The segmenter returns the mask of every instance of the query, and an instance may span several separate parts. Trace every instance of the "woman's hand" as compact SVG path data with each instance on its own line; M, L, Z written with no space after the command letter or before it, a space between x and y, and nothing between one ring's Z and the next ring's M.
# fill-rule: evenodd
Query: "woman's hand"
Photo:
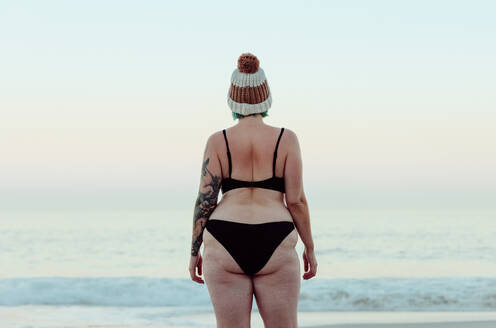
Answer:
M200 252L198 252L198 255L194 256L192 255L190 259L189 267L189 271L191 276L191 279L196 282L201 284L205 282L203 280L200 276L202 275L202 258ZM196 270L198 267L198 275L196 271Z
M305 273L303 275L303 279L307 280L310 279L316 275L317 267L317 263L313 249L309 249L305 247L305 249L303 253L304 269Z

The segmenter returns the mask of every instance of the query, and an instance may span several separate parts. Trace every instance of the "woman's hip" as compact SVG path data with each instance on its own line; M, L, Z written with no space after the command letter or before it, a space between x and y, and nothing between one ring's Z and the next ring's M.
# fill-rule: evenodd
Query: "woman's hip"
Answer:
M226 271L233 272L244 273L248 275L254 275L265 270L267 266L270 271L284 263L295 259L298 260L295 248L298 239L295 224L291 221L274 221L258 224L249 224L223 220L209 220L204 231L204 264L208 262L223 267Z

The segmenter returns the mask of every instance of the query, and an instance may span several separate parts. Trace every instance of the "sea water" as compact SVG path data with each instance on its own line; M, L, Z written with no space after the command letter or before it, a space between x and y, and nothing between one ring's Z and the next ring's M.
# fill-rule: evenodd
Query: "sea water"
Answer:
M178 327L215 326L215 320L206 285L197 284L189 279L188 265L193 220L192 209L169 211L61 211L1 212L0 220L0 327L60 327L152 325ZM408 312L470 311L483 312L496 311L496 211L388 210L312 210L311 221L317 259L319 263L317 278L302 281L299 305L301 317L310 318L312 313L329 312L381 311ZM301 264L302 244L300 239L297 246ZM256 302L252 308L257 312Z

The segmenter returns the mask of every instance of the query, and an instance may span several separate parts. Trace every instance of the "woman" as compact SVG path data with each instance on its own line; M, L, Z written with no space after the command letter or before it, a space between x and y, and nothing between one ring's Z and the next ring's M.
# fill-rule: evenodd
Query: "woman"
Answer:
M266 78L257 58L248 52L238 58L238 67L232 74L228 100L234 119L239 119L238 125L215 133L209 137L205 148L199 192L195 207L191 256L189 269L192 280L203 284L202 272L214 307L218 328L250 327L250 323L253 295L266 327L297 327L297 306L300 289L300 263L295 248L299 234L305 246L303 257L305 272L302 279L309 279L315 276L317 267L307 205L302 183L302 163L299 145L296 134L288 129L271 127L263 122L272 101ZM203 259L199 251L202 241L204 245ZM219 189L223 194L221 201L217 203Z

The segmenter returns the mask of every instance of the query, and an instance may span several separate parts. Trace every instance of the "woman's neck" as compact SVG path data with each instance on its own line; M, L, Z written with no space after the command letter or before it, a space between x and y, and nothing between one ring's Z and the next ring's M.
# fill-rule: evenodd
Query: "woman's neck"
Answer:
M264 124L263 119L263 117L259 114L255 115L251 115L241 118L238 119L238 124L236 125L245 126L251 126L262 125Z

